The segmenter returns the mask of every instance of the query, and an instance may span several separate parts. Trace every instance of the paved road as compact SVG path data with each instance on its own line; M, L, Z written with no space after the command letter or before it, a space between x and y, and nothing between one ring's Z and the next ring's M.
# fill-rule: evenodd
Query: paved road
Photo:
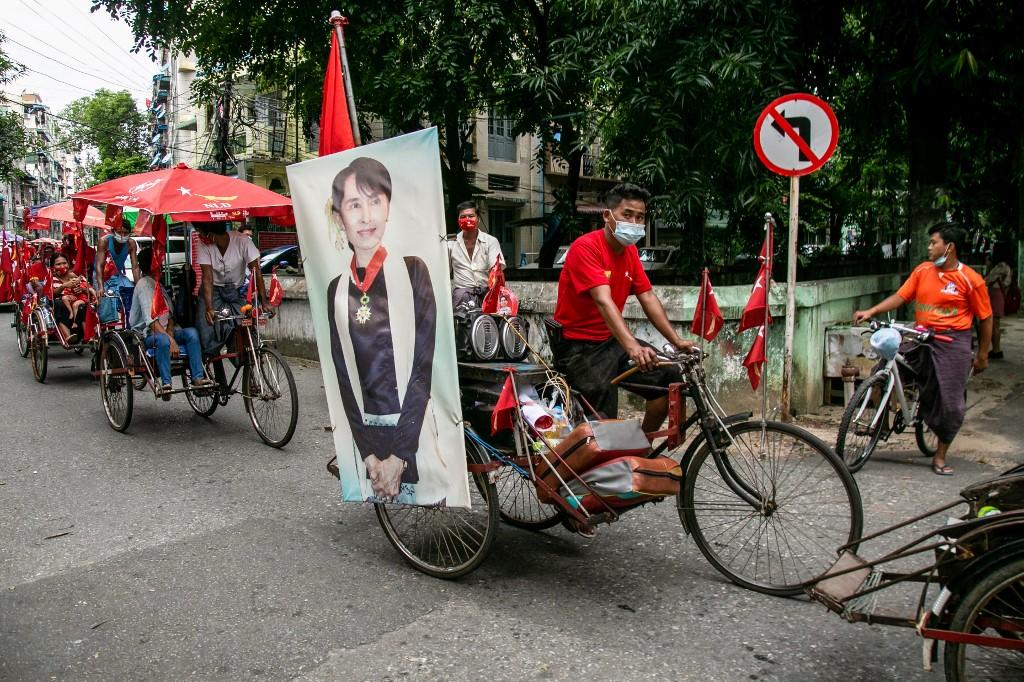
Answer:
M683 533L671 505L648 506L587 541L558 528L539 535L503 527L490 558L475 574L455 583L430 579L407 568L383 537L370 508L340 504L336 483L324 470L328 449L319 368L294 362L302 407L295 440L282 452L261 445L237 402L207 420L194 416L180 395L168 404L141 399L128 434L116 434L105 425L97 386L87 377L87 359L55 352L46 386L34 383L28 363L17 356L13 334L4 322L0 340L0 680L132 679L489 680L552 679L683 680L936 680L920 670L920 642L911 631L848 624L808 601L766 597L728 584L706 563ZM932 476L922 461L908 457L873 461L860 475L870 530L953 495L958 487L994 470L964 461L954 479Z

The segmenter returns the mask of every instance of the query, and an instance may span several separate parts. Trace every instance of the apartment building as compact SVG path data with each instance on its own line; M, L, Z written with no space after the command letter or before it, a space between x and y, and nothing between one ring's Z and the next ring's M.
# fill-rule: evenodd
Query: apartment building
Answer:
M0 101L0 107L21 117L25 128L28 150L18 167L24 172L20 177L0 186L0 219L5 230L22 228L24 212L40 205L62 201L84 186L84 171L79 156L62 150L58 142L58 122L38 93L23 92L19 95L4 93Z

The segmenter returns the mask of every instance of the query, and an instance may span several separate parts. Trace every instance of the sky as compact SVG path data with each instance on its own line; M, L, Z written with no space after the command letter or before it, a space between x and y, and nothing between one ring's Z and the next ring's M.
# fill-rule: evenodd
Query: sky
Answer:
M26 67L24 75L3 87L4 91L17 95L24 90L37 93L52 112L58 112L73 100L86 96L101 88L112 90L128 90L142 109L146 97L151 97L153 76L160 68L143 53L130 53L134 42L130 26L122 21L115 21L103 10L90 14L91 0L0 0L0 30L5 36L3 49L12 59Z

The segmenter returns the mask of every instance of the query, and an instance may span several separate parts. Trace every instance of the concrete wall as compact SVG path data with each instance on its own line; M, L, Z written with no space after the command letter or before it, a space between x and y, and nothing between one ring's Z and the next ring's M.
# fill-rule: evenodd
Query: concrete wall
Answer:
M897 275L873 275L863 277L823 280L798 283L796 292L797 314L794 343L793 409L800 413L814 410L824 402L825 327L851 320L854 310L868 307L896 290L902 279ZM760 403L749 387L746 370L741 364L753 340L756 329L736 334L738 320L749 295L750 285L715 287L715 293L726 319L726 325L713 343L706 345L710 356L706 366L710 385L731 409L755 409ZM281 277L285 297L278 316L268 324L268 334L285 354L317 359L312 322L306 297L305 280L300 277ZM551 358L541 320L544 314L553 313L557 290L557 282L510 282L509 286L519 295L521 307L531 311L524 315L530 322L530 341L546 358ZM771 292L770 307L773 320L767 340L768 367L765 372L771 407L777 406L782 374L784 318L786 286L775 284ZM698 292L697 287L665 286L655 288L671 320L684 338L693 338L688 332ZM638 337L659 347L665 342L644 316L641 307L631 299L624 311L627 322Z

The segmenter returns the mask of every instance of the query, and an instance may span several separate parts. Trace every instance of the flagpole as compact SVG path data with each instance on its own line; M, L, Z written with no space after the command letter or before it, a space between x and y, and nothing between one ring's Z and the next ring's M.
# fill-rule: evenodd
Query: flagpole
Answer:
M340 58L343 78L345 86L347 106L355 145L360 146L361 140L354 97L347 58L347 53L343 30L343 26L348 24L348 20L337 10L332 10L329 21L333 25L339 42Z
M765 222L764 227L766 233L765 238L765 261L766 269L764 317L762 325L762 331L764 335L764 354L765 360L762 366L761 386L762 398L762 415L761 419L762 425L762 444L765 436L765 424L767 419L768 409L767 383L766 371L768 367L768 328L770 320L770 298L772 279L772 263L774 247L774 230L775 222L771 212L766 212L764 218Z
M701 288L698 297L698 304L701 304L701 330L699 346L700 352L701 363L703 363L705 334L707 329L706 324L706 315L708 302L705 293L707 291L709 275L708 269L706 266L702 272Z

